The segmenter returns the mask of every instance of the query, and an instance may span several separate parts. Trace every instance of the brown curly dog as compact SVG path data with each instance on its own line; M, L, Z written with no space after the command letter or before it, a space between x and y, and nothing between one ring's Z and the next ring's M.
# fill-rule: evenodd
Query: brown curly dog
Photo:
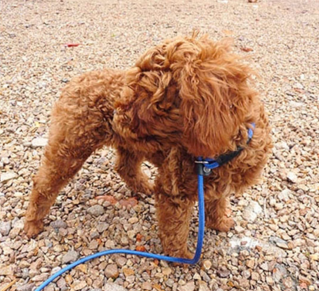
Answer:
M241 62L239 57L229 52L229 46L224 42L213 42L205 36L201 37L194 35L190 37L178 37L167 41L147 51L137 62L135 66L127 71L108 70L83 74L70 82L64 89L60 98L53 109L49 138L40 169L34 179L34 185L26 215L25 230L29 238L36 235L43 229L43 220L60 191L81 167L87 158L96 150L106 145L116 148L117 154L115 169L132 190L155 195L159 230L164 252L169 255L180 257L192 257L187 248L190 218L194 204L197 199L197 179L194 160L196 156L215 157L235 151L239 146L244 147L240 154L227 163L214 170L211 175L205 178L205 206L207 227L222 231L228 231L235 223L226 214L229 194L242 192L246 187L255 183L260 175L272 146L269 134L270 130L263 106L256 91L251 88L250 81L251 70ZM147 159L159 169L154 186L150 185L147 177L141 170L141 163ZM254 135L248 144L248 130L255 123Z

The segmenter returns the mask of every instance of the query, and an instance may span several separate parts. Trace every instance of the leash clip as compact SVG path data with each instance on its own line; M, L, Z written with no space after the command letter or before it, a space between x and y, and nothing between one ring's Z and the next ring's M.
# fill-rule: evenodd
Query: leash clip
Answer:
M200 156L196 161L195 159L196 168L196 172L198 175L205 176L209 176L214 168L215 168L219 167L219 163L216 160L210 159L203 160Z

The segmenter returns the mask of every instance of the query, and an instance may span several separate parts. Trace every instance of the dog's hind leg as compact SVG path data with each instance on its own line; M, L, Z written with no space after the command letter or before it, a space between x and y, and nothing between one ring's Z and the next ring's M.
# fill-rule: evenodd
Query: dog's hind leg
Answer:
M139 155L135 153L122 148L117 148L117 157L115 165L115 169L126 183L129 188L135 192L140 192L146 194L151 194L153 191L153 185L149 181L148 176L143 172L141 168L141 164L145 159L143 155Z
M50 132L48 144L45 149L45 151L40 168L33 180L34 183L31 195L30 194L29 205L25 217L25 223L24 230L29 237L34 237L42 230L44 217L48 214L50 208L54 203L59 192L80 169L85 161L95 149L101 147L103 142L101 133L102 129L101 126L97 127L94 123L87 120L83 117L82 120L77 118L72 118L73 116L64 112L56 112L52 117L52 123L50 128Z

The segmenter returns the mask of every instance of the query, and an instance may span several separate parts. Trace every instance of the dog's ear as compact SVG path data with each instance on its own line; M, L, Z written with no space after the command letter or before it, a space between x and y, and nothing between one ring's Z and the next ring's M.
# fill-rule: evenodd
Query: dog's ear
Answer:
M154 63L150 64L153 60L147 60L142 58L143 63L127 71L126 76L125 85L120 98L116 101L115 106L117 112L116 117L116 123L121 126L122 134L126 133L132 137L139 139L148 139L151 137L156 137L169 138L174 132L181 131L182 126L181 117L179 113L179 103L177 87L172 78L172 73L168 70L162 70L150 69L155 67Z
M249 70L238 62L238 58L229 54L227 46L223 46L219 47L214 44L202 42L191 54L188 47L186 54L184 51L184 60L180 62L176 62L172 67L174 70L174 78L178 80L180 90L179 91L181 102L180 106L184 121L184 126L183 143L190 153L197 156L213 157L231 149L232 145L232 140L238 133L239 128L249 117L251 106L251 102L255 92L248 87L247 80L249 74Z

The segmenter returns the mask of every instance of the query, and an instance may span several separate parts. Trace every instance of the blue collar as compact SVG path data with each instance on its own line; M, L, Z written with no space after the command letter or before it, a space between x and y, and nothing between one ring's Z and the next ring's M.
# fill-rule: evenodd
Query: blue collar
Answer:
M223 154L216 158L207 158L203 159L202 157L198 157L196 161L195 162L197 166L197 174L207 176L213 171L211 170L219 167L230 161L241 153L244 148L245 147L239 146L238 146L236 150L225 154ZM253 130L255 127L255 123L251 123L252 127L248 129L248 137L247 143L248 145L253 136Z

